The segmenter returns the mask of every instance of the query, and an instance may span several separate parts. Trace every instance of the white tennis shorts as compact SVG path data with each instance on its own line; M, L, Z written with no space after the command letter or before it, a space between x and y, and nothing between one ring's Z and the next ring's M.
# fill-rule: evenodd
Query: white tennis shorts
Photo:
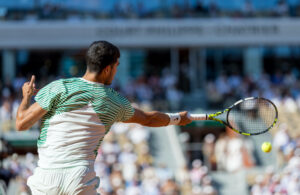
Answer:
M27 179L27 184L30 188L33 195L97 195L97 189L99 186L99 181L100 183L99 177L96 176L93 166L87 167L89 166L79 166L79 167L60 169L44 169L37 167L34 172L34 174Z

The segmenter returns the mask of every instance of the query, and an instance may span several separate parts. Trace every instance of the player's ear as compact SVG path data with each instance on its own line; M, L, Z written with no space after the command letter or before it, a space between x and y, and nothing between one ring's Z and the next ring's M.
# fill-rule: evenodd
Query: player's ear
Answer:
M109 73L111 68L109 64L108 66L105 67L103 71L105 72L105 74Z

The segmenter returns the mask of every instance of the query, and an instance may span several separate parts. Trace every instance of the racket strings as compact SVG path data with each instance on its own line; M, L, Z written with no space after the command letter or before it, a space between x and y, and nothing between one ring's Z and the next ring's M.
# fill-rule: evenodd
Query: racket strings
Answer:
M272 126L277 115L277 113L276 109L272 103L267 100L258 98L254 99L251 99L243 101L237 105L232 108L228 114L228 122L233 128L233 129L246 133L254 134L266 131L268 129Z

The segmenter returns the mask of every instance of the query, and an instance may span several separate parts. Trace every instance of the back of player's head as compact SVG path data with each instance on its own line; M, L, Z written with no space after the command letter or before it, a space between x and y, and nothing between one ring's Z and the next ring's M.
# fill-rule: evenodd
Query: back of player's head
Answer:
M114 45L106 41L94 41L90 46L86 54L86 59L87 67L88 71L92 72L101 73L104 68L117 62L117 60L120 56L120 52L118 48Z

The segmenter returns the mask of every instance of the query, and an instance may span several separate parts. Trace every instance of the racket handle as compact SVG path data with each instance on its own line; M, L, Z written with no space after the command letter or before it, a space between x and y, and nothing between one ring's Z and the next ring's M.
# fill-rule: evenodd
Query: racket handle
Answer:
M207 114L188 114L189 119L194 120L207 120Z

